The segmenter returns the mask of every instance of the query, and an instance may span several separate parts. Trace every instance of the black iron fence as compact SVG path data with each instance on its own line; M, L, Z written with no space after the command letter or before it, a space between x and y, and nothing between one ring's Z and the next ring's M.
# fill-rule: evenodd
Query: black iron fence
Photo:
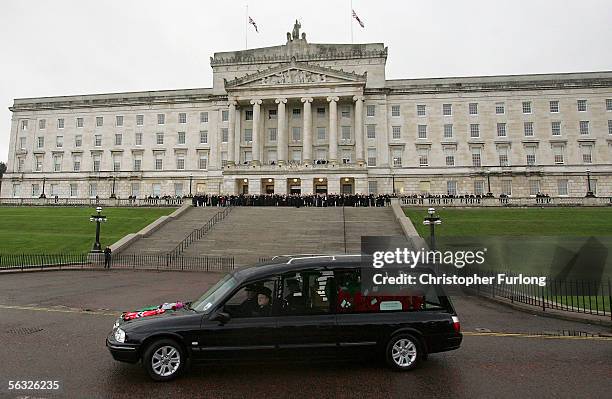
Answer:
M172 250L167 254L175 257L181 255L184 250L195 241L199 240L207 234L216 224L224 219L232 210L232 206L228 206L223 208L218 212L209 220L202 227L195 229Z
M7 270L16 271L100 268L105 267L107 263L111 269L126 269L172 271L230 271L234 269L234 258L223 256L207 256L191 257L175 256L168 254L125 254L111 255L110 258L105 258L104 254L18 254L0 255L0 271Z
M472 195L468 196L405 196L399 197L401 206L436 206L459 207L468 207L472 206L477 207L522 207L535 206L539 207L546 206L554 207L601 206L612 206L612 197L599 197L595 198L575 197L498 197L475 196Z
M510 301L535 306L544 311L551 309L602 316L608 316L612 321L612 285L609 278L603 281L574 280L558 279L547 277L545 286L534 284L522 284L510 283L521 278L520 274L512 272L493 271L489 272L478 272L480 276L496 277L499 273L503 273L507 279L493 279L493 284L478 284L471 286L469 290L483 296L504 298Z
M77 207L81 206L94 207L98 206L113 207L180 207L186 202L190 202L192 199L175 197L130 199L126 198L121 199L117 198L52 198L0 198L0 206L64 206Z

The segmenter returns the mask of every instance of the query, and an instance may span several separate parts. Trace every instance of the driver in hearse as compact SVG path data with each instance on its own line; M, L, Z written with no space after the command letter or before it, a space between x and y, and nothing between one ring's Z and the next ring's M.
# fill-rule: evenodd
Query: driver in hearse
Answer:
M247 297L240 305L239 310L239 314L245 316L251 316L253 312L257 310L258 306L258 299L257 301L258 292L264 287L260 284L251 284L245 288L247 293Z
M252 313L252 317L262 317L269 316L271 311L271 290L266 287L260 287L257 293L257 305L256 309Z

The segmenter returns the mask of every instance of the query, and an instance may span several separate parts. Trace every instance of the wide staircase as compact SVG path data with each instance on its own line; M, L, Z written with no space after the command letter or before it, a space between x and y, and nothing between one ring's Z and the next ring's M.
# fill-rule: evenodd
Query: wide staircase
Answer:
M181 254L186 257L213 256L233 256L236 266L255 263L264 258L270 258L275 255L304 254L359 253L361 246L361 236L385 236L402 235L402 231L394 216L390 207L372 208L350 207L295 208L291 207L234 207L229 214L200 239L192 242ZM122 252L141 254L160 254L172 251L176 245L195 229L202 227L212 216L224 208L208 207L191 208L177 219L166 224L146 238L140 239Z

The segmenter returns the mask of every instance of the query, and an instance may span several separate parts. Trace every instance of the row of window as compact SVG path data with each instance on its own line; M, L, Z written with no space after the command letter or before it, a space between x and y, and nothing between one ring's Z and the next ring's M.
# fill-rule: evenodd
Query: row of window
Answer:
M67 188L69 189L64 193L62 189L62 185L55 183L49 185L45 194L51 197L60 196L68 196L72 198L80 198L82 194L79 190L79 185L76 183L70 183ZM99 188L100 184L96 182L92 182L88 184L88 193L89 197L94 198L100 193ZM130 190L132 196L139 198L141 197L141 183L136 182L131 183ZM185 184L181 182L176 182L174 185L174 196L181 196L185 195ZM162 196L161 185L160 183L151 183L151 191L148 195L160 197ZM31 186L31 197L39 197L41 193L41 184L37 183L33 183ZM13 197L17 198L22 196L21 189L21 184L15 183L12 188L12 193ZM166 195L167 193L162 194Z

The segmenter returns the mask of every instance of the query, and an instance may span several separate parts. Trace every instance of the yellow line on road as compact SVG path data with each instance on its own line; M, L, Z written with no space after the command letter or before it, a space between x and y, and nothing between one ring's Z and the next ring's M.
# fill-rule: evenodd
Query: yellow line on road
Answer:
M514 333L492 332L463 332L463 336L478 336L501 337L507 337L530 338L553 339L582 340L591 340L608 341L612 341L612 337L594 336L572 336L550 335L533 334L523 333Z
M49 312L68 313L87 314L94 315L115 316L119 316L121 312L116 312L97 310L88 310L72 308L54 308L31 306L7 305L0 305L0 309L15 310L21 310L40 311Z

